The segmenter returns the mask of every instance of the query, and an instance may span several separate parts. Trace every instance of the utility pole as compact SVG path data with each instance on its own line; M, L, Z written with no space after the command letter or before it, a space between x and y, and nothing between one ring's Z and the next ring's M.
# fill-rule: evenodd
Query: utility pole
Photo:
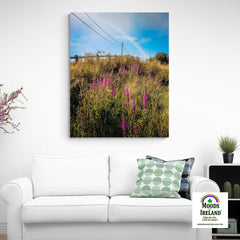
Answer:
M122 41L121 48L121 55L123 55L123 43Z

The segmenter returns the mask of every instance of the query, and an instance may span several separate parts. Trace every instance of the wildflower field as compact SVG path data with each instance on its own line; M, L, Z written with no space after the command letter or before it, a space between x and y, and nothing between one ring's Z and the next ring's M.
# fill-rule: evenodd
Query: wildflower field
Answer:
M89 58L76 62L71 62L70 71L70 116L70 133L71 137L168 137L169 133L169 90L168 86L169 76L169 65L165 63L161 64L157 59L145 60L136 57L128 56L110 56L107 58L101 59L97 57L95 58Z

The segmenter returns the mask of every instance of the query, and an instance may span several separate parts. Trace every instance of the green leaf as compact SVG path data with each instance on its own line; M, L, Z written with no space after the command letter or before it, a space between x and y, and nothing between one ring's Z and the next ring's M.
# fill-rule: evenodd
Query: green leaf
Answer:
M219 140L219 147L220 151L222 151L224 153L231 153L237 150L239 146L238 144L238 140L235 138L231 138L227 136L223 137L222 135L221 138Z

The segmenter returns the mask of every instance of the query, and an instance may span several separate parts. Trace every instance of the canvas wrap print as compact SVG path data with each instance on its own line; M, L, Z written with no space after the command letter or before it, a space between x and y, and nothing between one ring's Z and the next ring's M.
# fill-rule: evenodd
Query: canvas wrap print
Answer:
M136 185L131 196L132 197L138 197L173 198L180 198L180 195L178 193L180 186L181 177L183 169L185 162L181 161L169 162L160 162L154 161L147 159L137 159L138 165L139 173L138 173Z
M74 12L70 14L70 137L169 137L169 17L168 13L155 12L143 13L92 13Z
M181 183L179 193L181 197L185 198L190 199L190 176L191 172L195 159L196 158L186 158L188 159L177 160L173 160L169 162L182 161L186 162L185 163L181 178ZM168 162L164 160L156 157L153 157L149 155L147 155L146 158L149 159L159 162Z

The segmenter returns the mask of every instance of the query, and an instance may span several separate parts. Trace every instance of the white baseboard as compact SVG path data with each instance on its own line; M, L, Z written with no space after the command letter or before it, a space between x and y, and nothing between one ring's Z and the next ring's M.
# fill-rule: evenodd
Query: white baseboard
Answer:
M0 234L7 234L7 224L5 223L0 223Z

